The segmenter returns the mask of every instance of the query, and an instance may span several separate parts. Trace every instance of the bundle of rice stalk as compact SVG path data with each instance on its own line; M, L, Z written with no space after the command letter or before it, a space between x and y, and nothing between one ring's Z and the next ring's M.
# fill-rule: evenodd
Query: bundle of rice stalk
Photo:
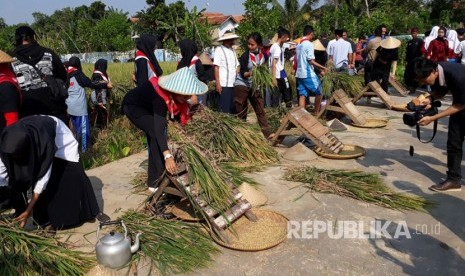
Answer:
M426 209L432 207L433 203L421 197L414 195L409 195L395 192L385 185L378 174L372 174L359 171L349 170L334 170L320 169L313 167L303 167L290 170L285 174L285 179L290 181L303 182L302 186L310 190L318 192L335 194L375 204L384 207L399 210L412 210L426 212Z
M261 64L263 65L258 65L253 68L251 78L252 83L251 86L252 91L261 93L263 98L264 98L264 91L268 89L272 89L272 80L273 80L271 72L269 66L265 64Z
M201 109L198 113L189 123L185 128L187 136L191 137L200 147L204 152L208 153L209 157L219 162L240 162L252 167L259 167L271 164L278 161L278 156L276 151L267 142L263 137L258 127L254 126L227 114L214 112L208 109Z
M45 237L29 232L25 231L10 223L4 221L0 223L0 242L2 245L0 248L0 275L84 275L95 265L94 258L87 256L82 252L70 250L54 238Z
M199 226L178 221L173 221L155 218L145 214L132 211L128 211L121 218L126 225L130 233L142 233L140 240L141 243L139 252L133 256L133 262L137 262L142 257L150 259L151 267L147 275L152 275L152 269L155 268L159 270L162 275L190 272L198 268L207 267L212 261L212 254L219 252L209 237Z
M281 125L281 121L286 114L287 116L287 109L281 106L274 108L266 108L265 111L265 115L267 119L270 128L272 132L276 132L280 126Z
M330 67L330 70L326 72L326 73L321 79L321 85L322 83L321 90L323 96L330 97L333 92L339 89L343 89L347 93L349 97L356 97L361 93L362 89L362 81L359 77L355 76L351 76L346 73L340 73L336 71L334 67Z
M226 175L222 173L221 169L213 162L200 152L196 147L191 144L184 144L182 147L182 151L186 162L189 168L189 178L191 182L190 185L200 189L203 198L209 206L221 213L222 212L230 209L230 205L235 201L231 194L231 190L226 181Z

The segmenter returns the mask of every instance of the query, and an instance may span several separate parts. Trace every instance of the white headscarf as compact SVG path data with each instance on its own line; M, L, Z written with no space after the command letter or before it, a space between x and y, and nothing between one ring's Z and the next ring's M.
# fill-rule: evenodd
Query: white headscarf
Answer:
M457 52L457 48L459 47L460 41L459 41L457 32L454 30L449 30L447 33L447 37L449 48L455 52L456 54Z
M427 50L431 41L437 38L439 29L441 27L437 26L434 26L431 31L429 36L425 38L424 45L425 50Z

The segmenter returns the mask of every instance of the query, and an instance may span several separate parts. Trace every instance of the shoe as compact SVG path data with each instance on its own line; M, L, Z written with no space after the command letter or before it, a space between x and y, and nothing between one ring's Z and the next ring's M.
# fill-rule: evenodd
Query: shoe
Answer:
M454 191L461 191L461 184L458 182L453 181L449 180L445 180L439 184L434 185L430 187L429 188L429 189L437 192Z
M109 221L112 219L109 216L102 212L101 212L97 215L96 215L95 219L96 219L100 222L104 222Z

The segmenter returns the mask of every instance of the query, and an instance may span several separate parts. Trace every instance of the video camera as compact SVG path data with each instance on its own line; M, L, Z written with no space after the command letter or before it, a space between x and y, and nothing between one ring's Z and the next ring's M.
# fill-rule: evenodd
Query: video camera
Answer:
M414 102L409 102L407 105L407 109L411 111L413 111L413 113L405 113L403 116L403 123L411 127L412 127L416 126L419 120L426 116L433 116L437 114L438 114L438 109L441 105L441 101L433 101L431 104L431 108L427 109L426 110L426 105L417 105L416 106Z

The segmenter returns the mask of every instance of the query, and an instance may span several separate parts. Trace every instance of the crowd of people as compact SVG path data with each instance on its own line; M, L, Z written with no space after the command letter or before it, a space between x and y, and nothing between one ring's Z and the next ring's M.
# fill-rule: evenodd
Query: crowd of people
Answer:
M273 137L265 115L265 105L293 107L293 100L285 64L287 59L292 60L292 73L296 77L297 104L303 108L315 96L314 112L318 113L324 104L320 78L330 70L352 75L363 70L366 83L377 81L387 92L389 78L395 78L401 41L387 34L387 27L381 24L370 37L360 36L356 43L348 38L347 31L336 29L331 40L325 35L316 36L311 26L304 26L301 37L294 41L297 45L286 56L283 46L291 38L288 30L280 28L274 41L263 38L261 34L254 32L245 37L247 47L238 58L235 46L240 36L228 31L220 37L212 58L198 49L195 41L185 39L179 42L181 58L174 73L165 76L154 54L157 43L156 35L142 34L136 43L133 80L136 87L124 95L121 110L134 125L146 134L148 145L148 189L152 192L156 191L159 179L165 172L172 173L176 172L176 164L167 144L167 120L177 120L184 126L191 118L191 107L197 105L215 105L219 112L232 114L246 121L249 102L254 110L265 140ZM58 55L52 50L41 46L36 40L36 34L30 27L22 26L15 31L16 48L11 56L0 50L0 208L13 207L17 220L23 227L31 213L37 226L55 229L72 227L93 219L104 221L110 219L100 210L90 182L79 162L79 154L88 151L91 127L106 127L108 120L107 103L111 102L111 91L113 85L107 72L108 61L101 59L96 61L91 79L83 73L80 58L72 57L63 64ZM418 124L425 125L441 117L450 116L448 145L448 177L446 181L431 188L438 191L460 189L462 146L465 133L463 124L465 85L465 52L464 29L450 30L436 26L426 33L424 41L418 37L419 28L411 28L412 39L407 42L405 61L407 65L404 81L414 91L418 85L429 85L432 92L425 105L442 96L449 90L453 91L453 106L435 116L423 118ZM263 93L252 85L254 69L263 65L269 66L272 89ZM85 88L92 89L90 119ZM215 81L215 92L207 93L209 81ZM68 90L66 96L55 91L64 87Z

